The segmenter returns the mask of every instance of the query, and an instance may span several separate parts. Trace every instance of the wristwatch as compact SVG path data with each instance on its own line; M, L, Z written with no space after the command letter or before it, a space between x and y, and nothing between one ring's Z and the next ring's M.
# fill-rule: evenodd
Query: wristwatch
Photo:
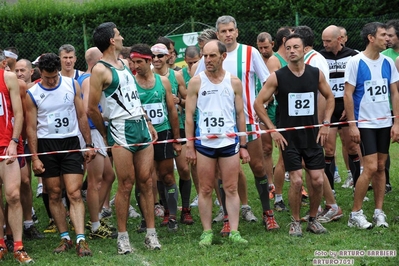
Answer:
M247 144L243 144L245 145L240 145L240 148L247 149L247 147L248 149Z
M13 140L17 145L19 143L19 139L17 138L12 138L12 142Z
M94 143L88 144L86 142L86 148L95 148L95 147Z

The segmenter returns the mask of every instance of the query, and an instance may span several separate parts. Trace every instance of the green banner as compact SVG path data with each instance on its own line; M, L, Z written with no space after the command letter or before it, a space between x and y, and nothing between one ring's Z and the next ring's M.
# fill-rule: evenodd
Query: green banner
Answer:
M185 50L187 46L197 45L198 41L197 38L199 34L199 32L190 32L192 33L187 33L183 34L166 36L168 38L174 41L175 43L175 48L177 52L177 57L175 62L177 66L182 67L186 66L184 59Z

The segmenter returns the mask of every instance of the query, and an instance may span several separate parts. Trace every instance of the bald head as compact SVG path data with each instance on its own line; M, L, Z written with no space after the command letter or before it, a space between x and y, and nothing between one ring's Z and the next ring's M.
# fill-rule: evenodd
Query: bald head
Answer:
M26 59L21 59L15 63L15 72L18 78L26 82L26 83L30 83L31 81L31 76L33 73L32 65L31 61L30 61Z
M333 25L330 25L323 31L322 36L323 45L326 51L329 52L336 54L342 49L341 42L341 34L340 30L337 26Z
M96 47L92 47L88 49L85 54L85 59L88 66L88 68L90 71L92 67L102 58L102 54L100 50Z

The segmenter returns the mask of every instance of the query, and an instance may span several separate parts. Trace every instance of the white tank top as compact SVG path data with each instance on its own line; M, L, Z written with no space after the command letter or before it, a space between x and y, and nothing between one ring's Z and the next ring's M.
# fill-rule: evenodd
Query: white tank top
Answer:
M204 72L199 73L201 80L201 86L198 92L197 106L198 112L198 124L196 136L201 136L211 134L217 135L237 132L236 127L235 96L231 83L231 74L226 71L225 76L221 83L215 84L210 81ZM219 148L228 146L237 143L236 138L218 138L216 139L211 139L201 140L201 145L213 148Z
M74 100L76 94L76 90L74 84L74 79L65 77L59 76L59 83L56 88L50 89L43 88L39 82L27 91L37 109L37 137L40 139L49 138L56 139L60 139L77 136L79 134L79 130Z

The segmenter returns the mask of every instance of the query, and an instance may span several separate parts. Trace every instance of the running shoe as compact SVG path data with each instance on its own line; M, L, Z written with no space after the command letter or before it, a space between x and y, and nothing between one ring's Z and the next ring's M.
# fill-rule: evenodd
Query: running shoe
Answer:
M207 230L209 231L203 231L203 232L200 238L200 242L199 243L200 247L204 247L211 246L212 244L213 237L213 233L212 230Z
M47 226L43 232L46 233L57 233L57 228L53 219L50 219L49 222L48 226Z
M83 239L79 241L79 242L76 246L76 251L78 256L81 257L88 256L92 256L92 253L90 249L89 248L88 243L84 240Z
M193 218L191 214L191 209L189 208L183 208L181 214L181 215L180 221L182 224L191 225L194 223Z
M221 232L220 230L220 234L222 237L226 237L229 236L231 231L229 222L228 217L229 216L225 216L225 218L223 222L223 226Z
M73 247L73 242L70 240L68 240L64 238L62 238L60 244L52 251L55 253L60 253L65 252L67 251Z
M274 210L278 211L279 212L285 211L289 211L289 210L284 203L282 199L281 201L275 202L274 205Z
M341 208L340 209L339 205L337 209L333 209L330 205L326 205L322 214L319 216L317 218L320 223L327 223L332 221L336 221L340 219L343 215Z
M218 199L215 199L214 204L215 205L220 207L221 206Z
M290 182L289 172L287 170L285 173L285 180L286 182Z
M265 226L267 231L275 230L280 228L275 219L274 215L273 210L267 210L269 211L265 211L263 215L263 222Z
M230 236L229 234L229 239L232 243L237 244L248 244L248 241L241 237L240 232L238 231L231 231Z
M35 225L31 225L30 227L26 229L24 228L23 230L23 234L26 239L43 239L44 237L44 235L39 232Z
M392 190L392 186L390 184L386 184L385 189L385 194L387 194L391 192Z
M156 217L161 217L165 216L165 212L163 206L158 203L159 204L155 204L154 209L154 213Z
M292 236L302 237L302 230L301 226L300 221L296 221L293 217L291 217L292 223L291 221L290 226L289 235Z
M160 225L161 226L167 226L169 221L169 210L165 210L163 219Z
M11 235L7 235L9 236L6 236L5 242L8 252L10 252L10 253L14 251L14 244L13 237Z
M106 226L100 225L100 227L95 231L93 232L92 230L89 234L89 238L92 239L113 239L117 238L117 232L113 232L109 230Z
M312 222L308 221L308 224L306 230L307 231L311 232L315 234L323 234L328 232L327 229L325 229L317 219L314 219Z
M43 190L43 186L42 184L38 184L36 192L36 198L42 197Z
M141 219L140 225L137 227L136 232L138 233L142 233L147 231L146 223L145 219Z
M351 227L356 227L362 229L371 229L373 226L373 224L369 222L368 222L366 217L363 213L363 210L361 210L354 214L352 212L348 221L348 226Z
M4 260L7 253L8 253L7 248L0 246L0 261Z
M141 216L135 209L131 204L129 207L129 217L132 218L140 218Z
M112 216L112 208L107 208L103 207L100 214L100 219L104 219L111 218Z
M21 264L30 263L34 263L33 259L31 259L29 255L26 252L23 247L22 248L14 252L14 258Z
M110 206L114 206L115 204L115 196L117 195L114 195L110 201L109 204Z
M249 207L242 207L241 210L241 214L244 219L249 222L257 222L257 218L253 213L251 209L251 207L247 206Z
M161 245L158 240L157 233L153 233L151 234L147 234L146 238L145 236L145 241L144 243L147 248L151 250L159 250L161 249Z
M191 204L190 203L190 207L198 207L198 194L193 200Z
M275 188L274 184L269 184L269 199L274 199L275 189Z
M81 190L81 196L83 201L86 202L87 194L87 190Z
M373 216L373 220L376 225L376 227L383 227L387 228L389 227L387 222L386 221L386 216L384 212L382 212L376 215L375 213Z
M334 183L341 183L341 178L338 171L335 171L334 174Z
M349 170L347 178L342 186L342 188L352 188L353 186L353 180L351 172Z
M213 223L221 222L223 221L224 213L222 206L221 209L220 207L217 215L213 220Z
M168 222L168 231L171 232L177 232L178 228L178 224L176 220L176 217L174 216L170 216Z
M118 254L123 255L128 254L132 252L132 249L130 245L129 238L128 236L124 235L120 236L118 236L117 243Z

